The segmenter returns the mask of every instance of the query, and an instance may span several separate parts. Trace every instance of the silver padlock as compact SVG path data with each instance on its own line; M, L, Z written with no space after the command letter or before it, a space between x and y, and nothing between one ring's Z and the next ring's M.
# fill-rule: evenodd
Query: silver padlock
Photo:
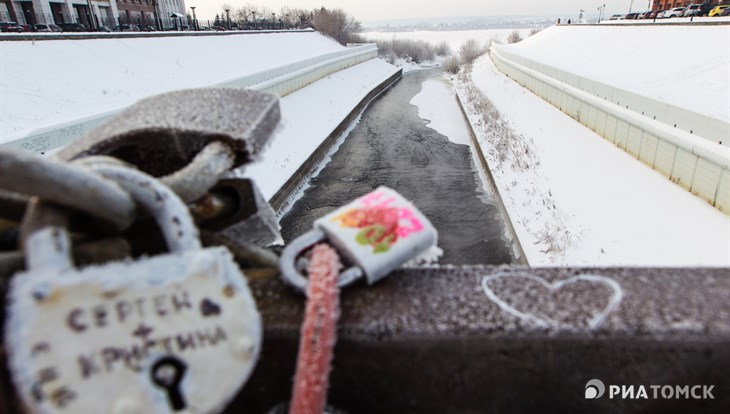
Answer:
M369 284L373 284L403 264L426 253L437 245L437 231L430 222L415 206L394 190L382 186L315 221L313 230L301 236L287 246L281 256L280 266L283 278L288 283L301 290L305 290L307 282L297 269L296 261L304 251L319 241L326 240L353 266L340 274L338 285L342 287L364 276Z
M186 207L174 193L151 177L130 168L111 165L98 165L93 168L106 178L115 181L154 216L168 243L171 253L133 261L115 262L78 269L74 268L68 255L68 235L63 227L46 226L30 234L26 240L28 271L14 275L10 288L5 337L10 370L17 390L29 412L48 414L73 413L113 414L182 413L216 413L222 411L247 380L255 365L261 345L261 320L243 274L224 247L201 249L196 229Z

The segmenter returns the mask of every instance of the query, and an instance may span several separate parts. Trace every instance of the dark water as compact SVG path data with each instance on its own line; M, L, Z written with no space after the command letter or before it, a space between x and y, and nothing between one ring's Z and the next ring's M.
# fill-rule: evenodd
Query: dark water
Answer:
M372 103L364 113L360 122L349 135L326 167L310 182L311 186L281 220L285 240L289 241L310 229L314 220L381 185L395 189L413 202L429 219L439 231L439 245L444 251L440 264L504 264L513 261L508 243L503 239L504 225L496 207L480 200L476 174L468 146L450 142L446 137L426 126L426 122L417 116L417 108L408 102L420 91L422 82L438 76L438 72L430 70L406 73L398 84Z

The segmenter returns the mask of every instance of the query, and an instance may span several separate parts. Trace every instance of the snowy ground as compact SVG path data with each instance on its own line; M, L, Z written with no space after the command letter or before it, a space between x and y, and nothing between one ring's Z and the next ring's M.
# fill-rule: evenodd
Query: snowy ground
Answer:
M502 162L486 133L478 113L472 112L470 116L477 130L498 187L531 265L630 266L730 266L730 218L660 175L497 71L488 56L482 56L473 67L473 81L492 101L507 123L520 137L520 154L511 154ZM465 85L461 83L458 89L463 93Z
M730 25L696 26L590 26L572 25L551 27L518 43L500 46L503 50L591 79L730 122ZM657 39L664 39L671 47L657 46Z
M343 46L317 33L247 34L226 36L135 38L37 41L0 41L0 58L2 62L0 79L0 144L26 136L32 130L87 116L125 107L142 98L164 92L186 88L201 87L327 53L343 50Z
M361 100L375 87L390 77L397 71L395 67L379 59L374 59L335 73L281 99L280 103L281 107L282 119L265 149L261 152L259 161L245 168L244 175L253 178L260 188L264 196L269 199L275 194Z
M441 79L437 80L431 79L422 83L423 90L411 99L410 103L418 107L418 113L419 117L428 121L427 125L431 128L444 135L454 143L472 146L468 130L460 110L457 105L452 86L446 81Z

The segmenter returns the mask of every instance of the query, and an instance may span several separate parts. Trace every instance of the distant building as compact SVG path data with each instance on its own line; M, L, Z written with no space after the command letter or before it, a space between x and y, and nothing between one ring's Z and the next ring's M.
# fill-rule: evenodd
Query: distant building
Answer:
M149 26L168 30L183 28L188 26L185 4L184 0L0 0L0 21L13 21L23 24L48 24L81 23L90 28L95 28L102 26L113 28L120 24L132 24L142 26Z
M158 0L159 5L158 6L159 14L162 21L163 30L169 30L182 27L186 27L188 26L186 10L184 0Z
M155 5L156 1L154 0L115 0L119 15L118 19L120 24L125 24L136 25L142 27L148 26L157 28L158 26L156 19L157 13Z
M100 25L113 25L118 14L114 0L28 0L21 1L14 0L0 0L0 21L15 21L21 24L46 24L81 23L89 27L96 27Z

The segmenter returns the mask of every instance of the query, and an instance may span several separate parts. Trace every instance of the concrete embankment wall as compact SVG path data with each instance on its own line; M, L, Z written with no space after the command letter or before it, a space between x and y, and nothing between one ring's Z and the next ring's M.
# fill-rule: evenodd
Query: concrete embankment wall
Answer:
M114 58L99 58L99 51L119 47L115 42L124 41L123 46L135 45L161 52L156 61L154 56L149 64L157 67L146 73L136 72L140 68L122 69L123 73L132 76L133 80L108 79L96 86L90 85L78 76L78 89L85 89L62 98L69 100L67 106L80 101L85 102L113 92L117 82L124 84L120 89L134 97L129 103L148 95L177 89L206 86L239 88L243 87L270 92L282 97L334 73L377 57L377 48L373 43L344 49L316 33L282 33L185 39L186 38L63 40L42 42L44 49L73 50L79 45L67 42L96 42L83 45L85 49L93 49L88 52L88 70L102 76L106 67L116 64ZM67 111L69 119L38 128L18 138L5 131L0 140L2 146L40 153L45 153L65 145L106 121L125 107L104 110L110 105L101 101L91 114L84 116L84 112L92 109L79 107L78 111ZM227 56L226 61L212 59L210 64L230 66L224 70L206 70L195 59L183 60L189 56L166 55L165 41L178 48L189 42L204 42L209 48ZM35 106L30 102L26 111L18 113L26 119L32 119L36 110L39 118L45 118L43 112L46 108ZM18 123L23 129L34 123L14 121L18 114L8 113L3 116L8 123ZM62 87L55 89L52 83L44 93L52 97L65 94ZM33 48L41 44L29 44L24 46L30 57L42 53ZM150 83L150 88L127 92L141 83ZM3 75L3 86L12 80L14 74ZM231 68L238 68L239 76L230 76ZM122 50L118 59L123 60L128 50ZM21 42L8 43L16 50ZM52 68L47 68L48 73L55 73ZM39 91L44 84L39 80ZM17 73L20 79L28 78ZM7 58L12 59L13 55L9 53ZM41 72L38 79L44 79ZM226 49L238 45L236 49ZM301 50L290 51L294 47Z
M726 213L730 215L730 148L711 141L696 134L674 126L648 116L604 98L594 90L586 91L570 84L581 81L577 76L572 82L566 81L571 75L535 62L527 66L529 59L505 51L498 45L492 45L490 54L497 68L511 78L655 170L663 174L679 185ZM670 112L687 120L693 119L694 113L677 108ZM720 124L718 134L728 135Z

